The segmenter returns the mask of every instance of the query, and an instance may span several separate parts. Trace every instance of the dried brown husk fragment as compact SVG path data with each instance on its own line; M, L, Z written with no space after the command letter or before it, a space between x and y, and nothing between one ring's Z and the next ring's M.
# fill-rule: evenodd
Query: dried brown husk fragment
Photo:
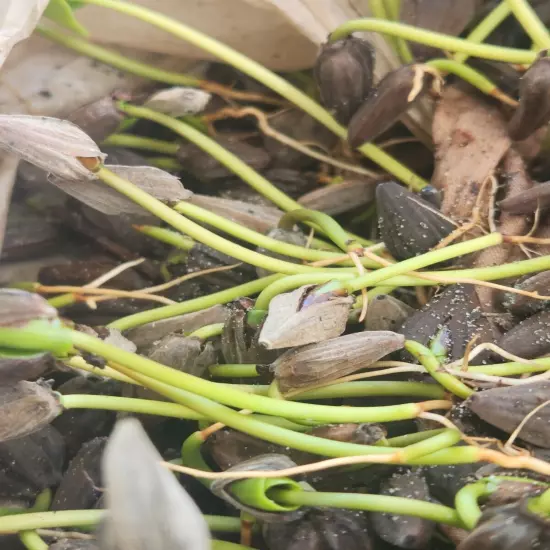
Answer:
M365 323L366 330L372 331L383 330L398 331L406 319L415 312L414 308L392 296L383 294L375 297L369 301Z
M372 332L361 332L338 337L318 343L287 351L271 365L281 392L304 389L310 386L324 384L352 373L371 364L385 356L403 347L405 339L402 335L388 331L376 331Z

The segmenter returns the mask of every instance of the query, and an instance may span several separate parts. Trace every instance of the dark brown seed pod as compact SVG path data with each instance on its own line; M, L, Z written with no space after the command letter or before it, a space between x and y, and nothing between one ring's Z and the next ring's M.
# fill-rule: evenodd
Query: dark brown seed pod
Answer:
M53 369L54 365L54 361L51 355L47 354L38 354L36 355L21 357L9 357L0 358L0 384L7 385L24 380L33 380L38 378L46 372Z
M434 80L434 74L428 71L421 65L406 65L388 73L380 82L351 118L348 128L348 142L354 148L371 141L393 125L432 85Z
M322 291L328 285L306 285L291 292L278 295L271 300L267 317L260 332L259 343L267 349L276 349L301 346L338 337L345 331L349 312L354 300L353 296L330 290ZM308 303L303 301L309 298Z
M503 305L509 311L515 315L521 316L530 315L550 306L550 300L542 300L510 292L504 295ZM514 288L525 291L532 292L536 292L543 296L550 296L550 271L545 271L523 278L514 284Z
M204 343L198 338L184 336L180 334L170 334L152 344L152 346L143 354L151 359L165 365L186 373L201 377L205 374L207 368L216 362L216 354L213 346L211 342Z
M508 433L512 433L520 424L528 414L537 407L550 399L550 382L542 381L535 383L518 385L491 389L475 393L466 402L467 406L482 419ZM550 448L550 407L545 406L530 417L522 428L518 436L522 440L544 448Z
M72 112L67 119L79 127L98 143L102 141L111 134L115 132L124 118L124 116L116 107L116 102L110 95L99 99Z
M0 441L7 441L25 436L34 432L48 424L62 412L59 402L49 387L33 382L20 381L12 386L0 386Z
M376 331L374 332L361 332L347 335L287 351L272 364L272 369L281 391L285 392L335 380L368 366L386 355L402 348L405 340L402 335L388 331Z
M545 56L549 53L545 50L525 73L521 79L519 89L519 105L517 109L509 123L508 129L510 137L517 141L525 139L538 129L550 121L550 58Z
M310 508L303 517L297 520L284 523L264 523L263 533L265 541L269 550L278 550L282 549L291 550L372 550L374 546L370 533L370 528L364 513L348 510L326 508L322 509Z
M108 438L96 438L84 444L70 463L56 491L50 508L52 511L78 509L92 509L102 494L101 489L102 485L100 473L101 458Z
M422 549L426 548L433 535L435 528L435 523L424 519L386 513L371 513L370 518L376 534L385 541L399 548L408 549ZM429 489L425 480L416 470L400 474L395 474L382 484L379 494L426 501L430 501Z
M371 331L383 330L398 331L406 319L416 311L414 309L403 302L389 295L379 295L372 299L369 303L365 320L365 329Z
M20 499L28 504L32 504L36 496L45 489L52 488L58 485L61 480L65 454L64 441L60 434L49 425L32 434L13 440L0 443L0 498Z
M51 306L47 301L37 294L20 290L4 288L0 290L0 326L9 327L20 327L31 321L39 319L48 320L52 320L57 318L57 310Z
M214 481L210 487L213 494L227 502L239 510L246 512L259 519L268 523L275 522L285 522L294 520L301 517L305 512L300 508L290 511L266 511L258 509L240 501L238 497L234 495L231 489L232 485L240 481L229 478L219 478ZM268 470L266 471L278 470L295 467L296 463L286 456L278 454L263 454L242 462L226 471L231 472L232 470L239 471L257 471ZM313 490L309 485L307 488Z
M326 425L313 428L307 433L311 435L337 441L354 443L368 445L373 445L387 436L387 432L383 424L371 423L354 424L352 423Z
M207 182L222 178L232 177L233 173L213 157L192 143L188 143L181 145L176 155L177 159L181 162L184 169L192 173L195 177L201 181ZM254 170L261 171L268 165L271 159L270 155L264 149L250 145L248 143L220 135L217 137L216 141L229 152L237 156Z
M391 181L376 186L376 195L380 232L382 240L392 255L398 260L404 260L424 253L430 250L455 229L455 225L441 214L434 206L395 182Z
M430 300L428 304L419 311L410 316L404 323L401 331L407 340L414 340L424 345L428 346L435 337L443 333L444 337L440 340L447 353L448 360L453 361L463 357L467 344L478 334L478 342L493 341L492 329L487 320L482 313L479 300L473 286L456 284L450 286L441 293Z
M546 182L533 185L533 187L518 194L508 197L500 202L499 205L502 210L511 214L531 214L537 211L537 209L546 210L550 205L550 182Z
M459 545L457 550L537 550L550 547L550 522L539 515L529 512L526 501L487 509L482 515L477 526L466 539Z
M550 311L542 311L522 321L506 333L502 337L496 344L508 352L523 358L532 359L546 354L550 352Z
M251 327L247 321L247 313L253 307L253 302L248 299L242 299L232 303L229 307L229 315L225 323L221 338L221 344L222 354L226 362L232 364L249 363L264 364L271 363L277 356L279 352L269 351L259 344L259 338L260 332L259 328Z
M290 231L279 228L274 228L267 232L267 236L282 242L299 246L305 246L307 242L307 239L303 233L299 231ZM258 246L256 251L261 254L274 258L296 263L300 261L299 259L287 256L283 254L273 252ZM256 270L258 277L264 277L273 273L260 267L257 267Z
M66 443L67 459L71 460L78 452L84 443L95 437L108 436L117 416L112 411L88 409L65 410L53 423L54 427L63 435ZM77 375L57 388L61 394L88 394L121 396L121 383L111 380L100 381Z
M496 486L496 490L488 496L486 503L489 506L499 506L514 503L529 497L537 496L543 493L545 489L545 485L520 481L506 480L500 480Z
M346 125L370 93L373 85L373 74L375 62L375 51L371 43L363 39L352 37L334 41L322 45L314 67L314 75L320 94L322 103L341 124Z
M357 178L344 181L338 184L324 186L314 190L300 197L298 201L305 209L318 210L332 216L337 215L368 204L373 201L375 192L375 185L373 181L369 179L361 179Z

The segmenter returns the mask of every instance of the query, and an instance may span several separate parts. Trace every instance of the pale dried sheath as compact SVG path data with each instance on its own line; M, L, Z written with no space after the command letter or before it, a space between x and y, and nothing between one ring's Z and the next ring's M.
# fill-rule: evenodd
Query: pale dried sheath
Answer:
M144 106L169 115L174 117L178 117L195 114L202 112L211 98L211 94L200 89L185 87L174 87L162 90L150 96L144 104Z

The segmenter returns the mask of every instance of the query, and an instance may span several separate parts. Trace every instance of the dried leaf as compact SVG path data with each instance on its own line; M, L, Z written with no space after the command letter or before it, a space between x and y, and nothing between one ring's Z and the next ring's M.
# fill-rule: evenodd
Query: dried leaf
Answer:
M341 295L328 291L320 295L320 299L306 307L302 306L304 298L312 293L316 293L319 289L314 285L306 285L289 293L279 294L271 300L267 317L260 332L259 343L267 349L275 349L301 346L334 338L341 335L345 330L350 309L354 301L353 296Z
M322 342L287 351L271 365L282 392L305 388L309 386L329 382L352 373L373 363L383 357L402 348L405 340L403 336L389 331L377 331L373 332L361 332L343 336Z
M207 524L198 508L171 472L159 464L162 459L138 421L134 419L125 419L118 422L110 438L104 453L102 464L102 473L107 491L105 497L109 512L103 528L100 532L102 550L201 550L208 550L210 546L210 536Z
M65 120L46 117L23 115L0 115L0 148L10 153L14 153L23 159L41 168L46 172L61 178L73 181L89 180L97 178L93 172L80 161L90 159L98 163L106 157L100 150L94 141L75 125Z
M75 181L56 177L50 177L50 182L60 189L88 206L108 215L131 214L142 214L146 212L143 208L124 196L101 182L79 180ZM193 194L184 188L178 178L161 169L150 166L130 166L110 165L109 169L118 175L132 182L138 187L159 200L167 202L185 200Z
M159 112L168 114L173 117L179 117L196 114L202 112L206 107L211 98L211 94L200 89L187 87L172 87L157 92L150 96L143 105Z

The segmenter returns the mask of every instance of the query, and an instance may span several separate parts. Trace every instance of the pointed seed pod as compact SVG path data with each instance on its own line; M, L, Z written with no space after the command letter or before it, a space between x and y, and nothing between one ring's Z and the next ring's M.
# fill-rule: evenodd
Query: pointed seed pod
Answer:
M542 52L539 57L529 68L520 80L519 93L519 105L517 109L509 123L508 130L511 138L517 141L525 139L538 129L550 121L550 58L546 57L548 51Z
M488 496L486 503L489 506L499 506L518 502L526 498L530 498L542 494L545 489L545 485L520 481L506 480L499 480L497 485L495 491Z
M9 385L24 380L33 380L38 378L46 372L53 369L54 365L54 359L50 354L41 353L34 355L29 355L18 357L0 357L0 385Z
M354 148L371 141L393 125L434 83L434 74L428 71L421 65L406 65L388 73L380 82L351 118L348 128L348 142Z
M99 99L81 107L71 113L67 118L68 121L76 125L83 131L93 140L98 143L102 141L117 130L125 116L116 108L116 102L110 95Z
M67 121L54 118L25 115L0 115L0 149L15 154L47 172L68 180L96 179L93 170L98 168L105 157L94 141L75 125Z
M369 303L365 320L365 329L371 331L383 330L398 331L406 319L416 311L413 308L401 301L389 295L378 295L372 299Z
M48 424L63 411L54 393L48 387L32 382L21 381L14 385L0 387L0 441L6 441L22 437L38 430Z
M102 484L100 473L101 458L108 438L103 437L93 439L83 445L77 454L70 462L56 491L50 508L52 511L82 509L91 509L103 494L100 490Z
M537 313L541 310L550 306L550 301L546 300L542 300L510 292L511 293L505 293L503 303L504 307L514 315L523 316ZM534 275L525 277L521 279L514 284L514 288L530 292L536 292L542 296L546 296L550 295L550 271L544 271Z
M511 214L534 214L539 208L542 212L550 207L550 182L536 184L531 188L506 198L499 203L500 209Z
M427 252L435 246L455 229L455 225L441 214L434 206L395 182L391 181L379 185L376 189L376 196L379 219L380 237L392 255L398 260L404 260Z
M322 103L340 123L347 125L351 118L371 92L373 81L373 74L375 62L375 50L369 41L355 37L350 37L322 45L314 67L314 76L319 89Z
M392 352L402 349L405 340L402 335L388 331L377 331L375 332L361 332L347 335L287 351L271 365L282 393L311 386L332 381L352 373L371 364Z
M248 513L264 522L285 522L294 520L302 516L304 512L302 509L291 509L280 506L279 511L275 511L277 504L273 501L272 511L268 511L257 508L240 499L234 491L239 483L250 481L260 481L252 479L248 480L224 478L215 479L210 488L212 493L232 505L237 509ZM227 472L236 471L247 471L278 470L295 467L296 463L286 456L279 454L263 454L242 462L227 470ZM313 490L308 484L300 484L305 488ZM270 499L265 493L264 498Z
M329 283L324 285L306 285L291 292L275 296L270 302L268 314L259 336L259 343L267 349L275 349L300 346L334 338L342 334L345 330L349 312L354 300L337 284L333 291L334 284Z
M464 541L458 546L457 550L541 550L550 546L550 522L539 515L529 512L526 501L487 509L481 517L476 527Z
M355 511L332 508L310 508L304 516L297 520L284 523L266 523L263 528L263 534L268 550L314 550L371 550L375 548L370 533L370 528L364 513Z
M369 514L375 533L386 542L399 548L414 550L420 550L426 548L434 533L436 524L426 519L379 512ZM425 480L417 471L411 471L401 474L395 474L382 483L379 494L383 495L427 501L430 501L429 489Z
M533 359L550 353L550 311L541 311L524 320L503 335L501 339L497 342L497 345L510 353L526 359Z
M307 242L307 239L303 233L299 231L290 231L280 228L273 228L265 234L269 237L285 243L300 246L305 246ZM298 263L300 260L296 258L287 256L283 254L274 252L261 247L257 247L256 251L261 254L274 258L295 263ZM256 267L256 270L258 277L264 277L272 274L272 272L260 267Z
M550 382L540 381L535 383L496 388L475 393L466 401L466 405L476 414L485 421L499 428L507 433L511 433L519 426L523 419L537 407L550 399ZM529 418L519 433L518 437L527 442L545 448L550 448L550 406L544 406Z
M20 290L4 288L0 290L0 326L9 327L21 327L31 321L39 319L49 320L53 320L57 318L57 310L50 305L46 300L37 294Z
M105 550L202 550L211 548L210 534L205 520L198 507L178 482L174 475L160 464L162 458L137 420L128 418L118 422L109 439L102 461L102 473L106 490L105 497L109 512L100 533L100 547Z

